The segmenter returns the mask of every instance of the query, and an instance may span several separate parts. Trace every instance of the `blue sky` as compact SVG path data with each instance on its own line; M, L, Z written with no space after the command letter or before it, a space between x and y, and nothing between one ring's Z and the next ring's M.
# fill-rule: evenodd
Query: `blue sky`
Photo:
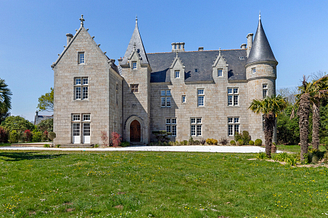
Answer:
M205 50L230 49L238 49L242 43L246 43L246 34L255 32L257 27L259 11L261 11L263 26L275 56L279 63L277 73L277 88L294 87L300 84L302 76L321 71L328 72L328 1L278 1L255 1L251 0L243 1L205 1L173 1L169 0L163 1L146 0L132 1L98 1L74 0L52 1L0 0L1 37L0 44L0 78L4 79L13 93L11 115L19 115L31 121L34 119L38 97L47 92L53 87L53 72L50 66L63 50L66 43L66 33L74 34L80 25L79 19L82 13L85 19L85 26L98 44L102 50L107 52L107 56L116 60L124 55L134 28L136 14L138 17L139 29L147 52L170 52L172 42L186 42L185 49L189 51L197 50L202 45Z

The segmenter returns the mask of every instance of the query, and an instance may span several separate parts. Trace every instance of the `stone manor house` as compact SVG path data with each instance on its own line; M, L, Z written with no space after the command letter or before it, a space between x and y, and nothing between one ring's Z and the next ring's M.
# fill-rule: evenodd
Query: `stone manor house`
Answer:
M123 58L119 59L117 64L102 51L84 26L84 20L82 14L80 28L76 31L75 35L67 34L67 45L52 66L54 73L54 131L57 135L54 144L102 144L102 130L109 136L114 131L122 135L124 141L142 144L147 144L156 138L151 131L160 130L165 130L172 133L171 140L188 140L191 136L196 140L211 138L219 139L224 138L231 140L236 132L248 131L254 140L258 138L264 140L262 116L254 113L247 109L253 99L262 99L275 94L276 68L278 63L275 58L263 29L260 17L254 39L251 33L247 35L247 45L243 43L239 49L223 50L205 50L200 46L197 51L185 51L185 43L172 43L172 52L147 53L139 32L137 18L133 33Z

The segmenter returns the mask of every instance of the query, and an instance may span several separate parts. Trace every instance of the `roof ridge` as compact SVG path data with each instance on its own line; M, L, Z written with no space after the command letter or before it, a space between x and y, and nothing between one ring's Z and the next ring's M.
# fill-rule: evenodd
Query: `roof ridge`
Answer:
M177 52L180 53L184 53L199 52L205 52L220 51L218 50L204 50L202 51L191 51ZM242 51L247 49L221 49L221 51L240 51L238 50ZM150 54L156 54L171 53L176 53L174 52L156 52L152 53L147 53L147 55Z

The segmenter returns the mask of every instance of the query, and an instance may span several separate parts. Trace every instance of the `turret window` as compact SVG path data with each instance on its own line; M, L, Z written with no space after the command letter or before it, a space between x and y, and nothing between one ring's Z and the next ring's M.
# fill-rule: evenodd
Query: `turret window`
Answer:
M256 68L255 67L251 69L253 74L257 73L256 72Z
M263 99L265 99L268 95L268 85L267 84L263 84L262 86L263 94Z

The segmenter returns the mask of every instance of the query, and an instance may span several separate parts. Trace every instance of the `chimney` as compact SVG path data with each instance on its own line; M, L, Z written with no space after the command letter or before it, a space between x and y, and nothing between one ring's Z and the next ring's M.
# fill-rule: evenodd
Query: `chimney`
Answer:
M198 51L203 51L204 49L204 47L200 47L199 46Z
M253 39L253 33L249 33L246 38L247 38L247 58L249 55L250 51L252 47Z
M172 52L183 52L185 51L184 47L185 43L183 42L179 42L181 43L171 43L172 47Z
M240 48L242 49L246 49L246 44L245 43L241 45Z
M68 45L73 37L73 35L69 33L67 35L66 33L67 39L67 45Z

